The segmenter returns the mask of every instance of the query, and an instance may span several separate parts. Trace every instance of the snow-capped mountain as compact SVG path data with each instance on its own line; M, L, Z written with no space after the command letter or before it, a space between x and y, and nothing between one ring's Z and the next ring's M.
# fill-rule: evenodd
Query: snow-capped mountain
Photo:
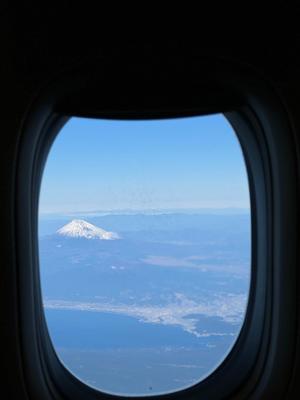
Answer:
M72 220L71 222L65 225L56 232L59 235L72 238L100 239L101 240L114 240L120 238L118 234L113 232L109 232L102 229L94 225L83 220Z

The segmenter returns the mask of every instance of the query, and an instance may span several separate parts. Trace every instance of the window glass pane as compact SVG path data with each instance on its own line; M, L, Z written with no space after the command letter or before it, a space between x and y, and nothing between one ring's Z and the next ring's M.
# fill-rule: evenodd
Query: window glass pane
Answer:
M228 354L235 342L242 326L247 305L251 266L251 226L248 179L242 152L234 131L223 115L148 121L118 121L72 118L59 133L50 151L42 179L39 209L39 249L41 282L45 313L51 340L62 363L78 378L89 385L105 392L130 395L151 395L176 391L193 385L212 373Z

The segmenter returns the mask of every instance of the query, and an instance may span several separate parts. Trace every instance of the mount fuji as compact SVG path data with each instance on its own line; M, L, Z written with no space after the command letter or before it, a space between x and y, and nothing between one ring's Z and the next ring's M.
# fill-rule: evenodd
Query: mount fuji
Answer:
M106 231L94 225L83 220L75 219L61 228L56 231L56 234L66 237L73 238L100 239L98 240L112 240L121 239L117 233L113 232Z

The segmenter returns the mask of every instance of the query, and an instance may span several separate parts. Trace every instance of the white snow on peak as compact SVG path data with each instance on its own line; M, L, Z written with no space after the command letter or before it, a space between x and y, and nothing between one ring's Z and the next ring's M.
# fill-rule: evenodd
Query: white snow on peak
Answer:
M76 219L65 225L56 232L58 234L66 237L79 238L93 239L108 240L114 240L120 238L118 234L113 232L109 232L102 229L94 225L83 220Z

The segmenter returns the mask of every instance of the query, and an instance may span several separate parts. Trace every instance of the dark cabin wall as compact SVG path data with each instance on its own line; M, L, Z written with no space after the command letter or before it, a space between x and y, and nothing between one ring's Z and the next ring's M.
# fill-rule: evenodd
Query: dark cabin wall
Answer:
M199 63L204 55L215 55L246 64L266 77L273 85L286 105L295 134L295 145L299 149L300 135L300 40L296 37L291 37L288 47L285 41L267 40L264 44L263 40L241 48L240 44L223 46L206 46L200 50L196 40L182 39L156 42L152 41L125 41L115 40L94 28L92 32L84 29L82 24L77 21L69 26L70 14L68 6L61 6L59 10L54 8L47 10L47 19L41 8L33 7L26 10L26 18L22 11L9 6L2 10L0 21L1 36L0 89L1 118L0 173L0 186L1 200L0 215L2 237L1 241L0 282L0 316L1 362L4 367L1 378L1 391L7 391L7 399L26 399L26 389L23 383L20 361L21 345L18 333L18 320L13 310L18 309L18 290L15 233L12 223L14 212L14 181L18 148L22 125L28 109L42 88L62 71L76 64L97 58L116 65L116 71L122 71L128 63L132 68L145 68L146 73L154 76L160 67L167 64L169 68L179 68L188 74L189 65ZM299 355L295 361L295 379L291 384L290 399L296 398L300 380ZM57 20L58 11L61 17Z

